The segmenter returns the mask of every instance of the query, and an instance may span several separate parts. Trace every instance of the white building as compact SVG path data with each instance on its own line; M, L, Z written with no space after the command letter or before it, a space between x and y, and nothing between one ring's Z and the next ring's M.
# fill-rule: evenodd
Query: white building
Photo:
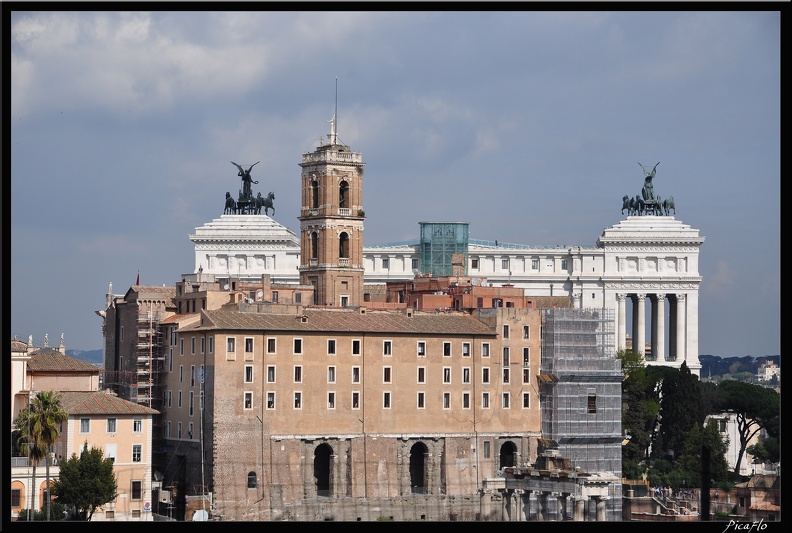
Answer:
M527 296L569 296L578 308L605 307L615 309L617 322L617 350L631 346L646 346L645 355L649 364L679 367L684 360L692 373L699 375L701 365L698 358L698 294L701 278L698 269L699 250L704 240L697 230L671 216L630 216L602 232L593 247L571 246L535 246L474 240L467 244L467 274L494 284L509 284L524 288ZM223 215L197 229L190 237L195 247L195 272L222 278L233 276L254 279L268 273L275 283L299 283L300 243L296 234L266 215ZM364 247L365 283L369 285L411 280L421 269L421 241L417 239L413 242Z

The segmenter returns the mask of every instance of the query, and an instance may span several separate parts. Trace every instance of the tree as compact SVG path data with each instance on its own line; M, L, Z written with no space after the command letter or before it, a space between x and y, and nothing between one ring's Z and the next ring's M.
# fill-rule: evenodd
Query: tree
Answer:
M670 373L663 380L661 388L661 412L662 422L660 430L662 452L674 451L674 457L679 455L683 449L688 434L698 422L701 410L701 399L699 393L697 376L691 373L684 360L677 372Z
M717 405L721 411L735 414L740 442L740 449L734 469L735 475L739 475L742 460L749 442L763 427L771 430L778 425L780 414L780 399L778 394L775 390L752 384L736 381L722 381L717 388Z
M32 398L29 405L19 413L14 423L17 434L17 442L22 451L27 454L32 464L31 503L30 510L35 509L36 465L41 459L45 457L47 496L47 521L51 517L50 508L51 492L49 471L50 461L49 462L51 445L58 440L60 424L68 419L68 415L63 409L61 402L61 396L49 391L41 391Z
M94 447L89 450L86 442L79 458L73 453L71 458L61 462L60 467L60 477L53 483L53 494L57 497L59 502L70 508L72 518L77 520L90 521L95 510L116 498L117 484L113 469L113 462L111 458L104 459L102 450Z
M621 362L624 379L622 383L622 427L625 433L630 437L628 442L622 447L622 470L626 476L635 479L640 477L644 469L641 465L646 457L651 441L651 431L659 406L649 393L651 389L651 384L647 376L644 360L642 355L631 350L617 352L616 356Z
M728 464L726 460L726 455L728 447L728 438L724 441L718 429L717 420L709 419L703 430L697 423L688 435L675 468L681 478L694 484L700 479L702 470L702 461L701 452L702 446L706 444L711 451L710 456L711 465L709 469L711 478L717 481L726 481L728 477Z

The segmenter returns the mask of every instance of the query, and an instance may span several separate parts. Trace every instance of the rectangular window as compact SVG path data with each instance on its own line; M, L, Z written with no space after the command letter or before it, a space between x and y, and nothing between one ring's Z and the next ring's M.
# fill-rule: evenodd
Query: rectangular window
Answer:
M568 261L565 259L564 258L561 262L561 269L563 270L567 270L568 268Z
M189 402L188 406L189 410L188 412L189 416L193 416L194 414L194 391L190 390L192 391L189 391Z
M383 370L383 383L391 383L392 376L391 375L391 367L384 367Z
M451 383L451 368L449 367L444 367L443 370L443 383Z
M417 372L417 383L421 384L425 383L426 368L424 367L418 367Z
M247 383L252 383L253 381L253 375L254 367L251 365L247 365L245 366L244 375L244 382Z
M470 393L468 392L463 392L462 397L462 405L463 409L470 409Z
M124 331L124 326L121 326L120 335L120 340L123 341L124 339L125 329Z
M414 258L411 261L411 270L415 270L419 268L419 266L418 259Z
M188 435L191 440L193 438L193 434L194 426L192 422L191 421L188 425Z
M213 339L214 341L214 337L210 336L208 339L208 353L212 354L213 352L214 344Z
M482 395L482 408L487 409L490 407L490 401L489 392L483 392Z
M294 355L298 355L302 354L302 339L294 339L293 344L293 353Z
M204 337L203 336L200 340L200 353L203 354L205 353L206 343L206 338Z
M443 345L443 356L446 357L450 357L451 355L451 343L449 342L444 342Z
M502 335L503 339L509 339L509 333L510 335L509 329L509 325L505 324L502 329L503 329L503 333Z
M383 395L383 408L388 409L392 408L391 407L391 393L389 392L384 392Z
M450 409L450 393L448 392L444 392L443 395L443 409Z
M179 370L179 382L182 383L183 381L183 365L180 365Z
M181 439L182 437L182 422L178 422L177 425L177 438Z
M294 395L294 409L298 409L297 410L301 409L302 405L301 404L301 392L295 390Z
M530 382L530 369L526 368L523 369L523 374L522 383L525 384L529 384Z
M490 382L490 375L489 368L487 367L483 367L482 370L482 383L485 384L489 384Z
M179 355L182 356L184 355L184 339L182 338L179 343Z
M490 344L488 343L482 343L481 357L485 358L490 356Z
M491 445L490 441L484 441L483 446L484 444L484 458L490 458L491 454Z
M195 337L191 337L191 354L194 355L196 351L196 341Z
M470 351L470 343L466 342L465 341L462 345L462 356L465 357L470 357L471 352Z
M267 392L267 406L266 408L270 410L275 409L275 401L276 397L275 396L275 392Z
M248 353L253 353L254 349L253 350L254 343L254 339L249 337L245 338L245 352Z
M389 258L382 258L382 268L385 269L389 269Z
M530 327L527 325L523 325L523 339L529 339L530 337Z
M142 500L143 492L143 482L140 480L131 480L131 490L130 494L131 496L131 500L137 501Z
M532 270L538 270L539 268L539 259L533 258L535 259L531 259L531 266Z
M507 384L510 382L509 368L504 368L502 369L503 375L503 379L502 383Z
M267 353L270 354L275 354L276 352L276 339L274 338L268 338L267 341Z
M327 354L330 355L336 355L336 341L333 339L328 339L327 342Z
M504 346L503 349L503 365L507 367L510 363L510 351L508 346Z
M107 421L107 433L116 433L117 431L117 419L115 418L108 418Z
M523 408L530 408L530 393L524 391L523 396Z
M417 395L417 408L420 409L424 409L425 407L425 393L423 392L418 392Z
M228 337L227 340L227 347L226 351L229 352L235 352L235 338L233 337Z
M172 391L170 390L168 390L167 395L167 405L169 408L172 407Z
M12 489L11 492L11 507L21 507L21 490L19 489Z
M190 376L190 385L192 388L195 384L195 365L191 365Z
M386 356L391 356L392 354L392 341L383 341L383 355Z
M360 403L359 401L360 397L360 393L357 391L353 391L352 394L352 409L359 409L360 407Z
M504 270L508 270L509 268L509 259L507 258L503 258L502 261L502 269Z
M505 409L509 409L510 405L510 396L508 392L504 392L502 395L502 408Z
M352 367L352 383L360 383L360 367Z
M523 367L528 368L530 365L530 348L528 347L523 347Z
M471 269L476 270L479 268L479 260L478 258L474 258L472 259L471 260Z
M425 357L426 355L426 342L424 341L418 341L417 346L417 353L418 357Z
M180 408L182 407L183 391L181 390L178 391L177 402L177 407Z
M470 368L468 367L463 367L462 372L462 383L466 384L470 383Z
M335 383L336 381L336 367L334 366L330 366L328 367L327 376L327 382L330 383Z
M132 447L132 462L141 462L142 460L142 445L140 444L134 444Z
M274 303L278 303L279 299L279 295L278 291L272 291L272 302Z
M276 368L277 367L269 365L271 366L267 366L267 382L270 383L275 383L276 377Z
M294 295L294 303L299 305L300 304L301 304L302 297L302 293L298 292L297 291Z
M171 423L169 420L166 425L166 437L170 438L171 436Z
M588 395L587 406L587 410L589 414L592 414L597 412L596 400L596 394L590 394Z
M361 355L361 341L359 340L352 340L352 355L357 356Z
M142 419L136 419L138 418L134 419L133 420L133 433L138 434L142 433L143 427L143 423Z
M248 410L252 409L253 399L253 392L249 391L248 392L244 392L244 410Z
M302 366L298 366L300 365L294 367L294 383L302 383Z

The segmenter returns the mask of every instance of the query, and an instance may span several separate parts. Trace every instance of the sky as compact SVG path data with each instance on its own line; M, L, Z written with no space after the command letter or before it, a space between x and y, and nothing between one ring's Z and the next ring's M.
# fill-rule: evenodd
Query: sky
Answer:
M644 167L657 165L654 193L675 199L676 219L700 231L699 352L724 357L780 355L780 12L723 9L689 11L671 3L660 11L539 10L526 5L498 11L409 11L360 11L223 11L223 4L191 4L216 11L36 11L32 5L3 4L6 75L10 72L5 159L10 185L10 335L40 346L46 333L52 346L62 334L67 349L102 349L101 310L110 282L115 294L124 294L140 275L141 285L173 285L195 268L191 233L222 214L225 191L237 191L241 182L231 161L253 167L254 190L275 192L275 220L298 233L301 156L315 149L337 111L338 140L361 154L365 163L364 196L366 246L419 238L419 222L469 222L470 238L533 245L592 246L605 229L622 221L622 196L640 194Z

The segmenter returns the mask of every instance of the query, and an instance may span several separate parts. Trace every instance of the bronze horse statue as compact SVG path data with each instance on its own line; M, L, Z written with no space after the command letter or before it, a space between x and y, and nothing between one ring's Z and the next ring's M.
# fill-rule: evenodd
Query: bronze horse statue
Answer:
M226 196L224 214L236 214L237 208L235 200L231 196L229 192L226 192Z
M275 196L273 192L268 193L267 197L262 197L260 191L255 199L255 210L256 214L260 214L263 206L265 215L269 215L269 210L272 209L273 216L275 212L273 202Z
M623 198L623 206L620 214L624 214L625 210L627 210L628 215L630 214L631 210L631 201L629 196L625 195Z
M662 207L665 215L667 216L669 215L671 210L673 210L675 215L676 214L674 201L673 196L670 196L670 197L662 201Z

